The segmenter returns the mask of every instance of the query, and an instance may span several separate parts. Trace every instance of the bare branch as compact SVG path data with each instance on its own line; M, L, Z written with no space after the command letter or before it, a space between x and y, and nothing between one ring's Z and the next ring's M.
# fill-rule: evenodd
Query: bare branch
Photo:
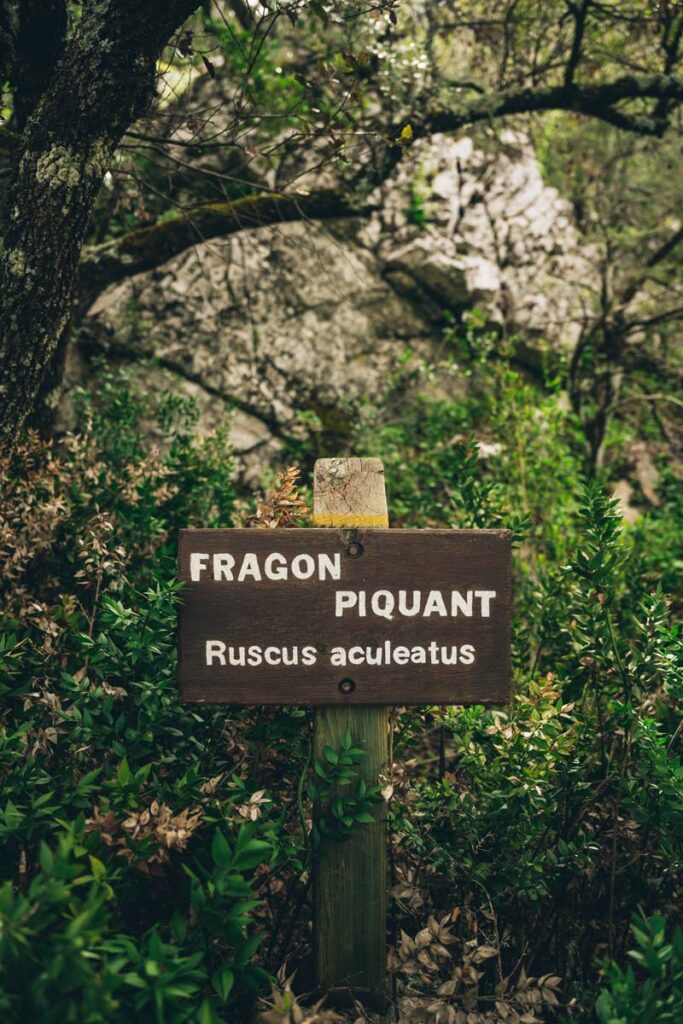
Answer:
M658 264L670 254L683 240L683 227L681 227L648 258L646 265L649 269Z
M573 81L575 72L582 56L582 45L590 0L582 0L580 6L572 0L568 0L568 3L575 21L571 50L565 69L564 80L566 86L570 86Z
M621 127L642 134L662 135L668 123L644 115L626 114L614 105L626 101L652 98L683 102L683 79L668 75L638 75L628 74L609 83L595 84L575 84L537 88L529 87L502 91L480 97L471 97L451 107L434 112L417 121L425 131L456 131L467 125L507 115L554 110L567 110L608 121Z

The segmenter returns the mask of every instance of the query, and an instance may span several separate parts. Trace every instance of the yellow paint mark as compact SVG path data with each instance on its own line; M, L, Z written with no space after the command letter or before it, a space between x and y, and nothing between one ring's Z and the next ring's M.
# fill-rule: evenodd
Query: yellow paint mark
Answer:
M312 518L313 526L324 527L342 528L347 529L359 527L370 528L388 528L388 518L384 515L355 515L352 513L342 514L335 513L331 514L314 514Z

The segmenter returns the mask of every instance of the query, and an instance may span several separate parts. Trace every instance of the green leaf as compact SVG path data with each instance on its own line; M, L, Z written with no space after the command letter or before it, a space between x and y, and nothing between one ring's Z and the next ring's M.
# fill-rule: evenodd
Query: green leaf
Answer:
M124 757L120 763L117 770L116 777L117 781L121 787L125 787L129 785L132 777L127 759Z
M41 867L47 874L51 874L54 864L54 856L52 852L45 842L41 842L39 853L39 862Z
M93 876L98 881L105 877L107 870L105 864L97 858L91 855L90 854L89 859Z
M234 973L226 967L215 972L212 977L212 987L224 1004L227 1000L234 985Z
M178 945L182 944L185 940L187 932L187 921L183 914L177 908L171 917L170 928L173 939Z
M220 829L216 829L212 841L212 857L217 867L226 868L230 866L232 862L232 855L230 847L227 840Z
M209 999L205 997L200 1007L198 1015L198 1024L219 1024L219 1019L215 1015Z
M239 852L236 852L232 863L233 870L240 871L255 867L267 860L272 850L271 844L262 840L252 839L247 843L243 845Z

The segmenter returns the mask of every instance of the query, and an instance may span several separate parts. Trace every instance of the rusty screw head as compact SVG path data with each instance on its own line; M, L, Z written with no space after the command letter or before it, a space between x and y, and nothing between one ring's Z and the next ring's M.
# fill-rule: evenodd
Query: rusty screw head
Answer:
M339 682L338 687L342 694L347 695L351 694L355 691L356 685L352 679L348 678L344 678Z
M350 557L355 558L360 557L363 553L363 546L358 542L353 542L349 544L347 549L347 553Z

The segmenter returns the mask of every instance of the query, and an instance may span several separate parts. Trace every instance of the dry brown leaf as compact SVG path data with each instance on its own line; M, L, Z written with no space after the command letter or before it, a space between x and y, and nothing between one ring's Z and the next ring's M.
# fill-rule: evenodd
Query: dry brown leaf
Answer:
M307 520L310 516L310 510L305 501L301 498L297 482L300 471L298 466L291 466L278 474L275 488L264 499L259 505L256 512L250 519L250 525L257 528L288 528L297 527L302 520Z
M472 962L478 963L490 958L497 956L497 951L494 947L488 946L479 946L472 956Z

